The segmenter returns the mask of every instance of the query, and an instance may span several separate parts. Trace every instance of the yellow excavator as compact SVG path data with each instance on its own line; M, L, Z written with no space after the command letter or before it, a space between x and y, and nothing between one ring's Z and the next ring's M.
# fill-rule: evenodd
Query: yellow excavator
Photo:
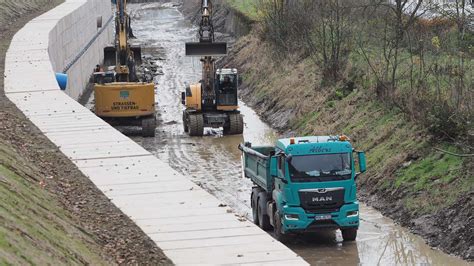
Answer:
M95 114L114 126L137 126L141 127L142 136L147 137L151 137L155 136L156 121L155 110L154 83L148 82L140 82L137 76L136 69L137 64L141 64L141 51L140 47L134 47L130 45L129 40L133 35L131 29L129 16L126 12L127 0L116 0L116 5L115 26L116 24L115 37L115 46L104 48L104 67L112 70L109 71L100 69L96 69L94 73Z
M215 56L223 56L227 54L227 43L223 42L215 42L214 37L214 29L212 19L212 4L210 0L201 0L201 21L199 27L199 42L190 42L185 44L185 50L186 56L199 56L202 63L202 79L197 83L186 87L185 92L182 92L182 104L186 106L183 115L183 119L184 131L193 136L202 136L204 132L204 127L221 128L222 126L224 135L243 134L243 118L239 110L237 94L238 83L239 81L237 69L229 68L215 69Z

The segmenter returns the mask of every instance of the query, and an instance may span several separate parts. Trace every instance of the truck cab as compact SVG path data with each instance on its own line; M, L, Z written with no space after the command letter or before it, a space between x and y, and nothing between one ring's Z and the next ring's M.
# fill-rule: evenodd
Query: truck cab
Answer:
M265 229L274 228L275 235L279 240L283 240L293 233L304 233L327 229L340 229L345 241L355 241L359 224L359 205L357 198L356 179L360 173L365 171L365 156L363 152L355 152L347 136L312 136L306 137L279 139L274 147L270 146L251 147L248 143L241 148L244 154L243 159L244 175L252 180L255 186L252 190L251 203L255 222ZM358 159L358 171L356 171L355 158Z

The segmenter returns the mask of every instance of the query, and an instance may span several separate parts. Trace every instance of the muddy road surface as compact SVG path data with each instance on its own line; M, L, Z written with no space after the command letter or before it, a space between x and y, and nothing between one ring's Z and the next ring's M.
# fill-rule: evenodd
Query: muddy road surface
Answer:
M184 57L184 42L195 40L197 29L190 24L179 11L177 5L153 3L155 4L135 4L130 6L134 9L132 27L141 45L145 46L144 55L155 61L158 74L155 78L157 85L156 96L159 124L155 138L142 138L138 136L132 136L133 139L162 160L167 162L178 171L184 174L228 205L240 216L250 218L251 213L249 200L252 183L241 175L240 152L236 146L243 141L249 141L255 144L271 144L277 137L271 128L262 122L252 109L241 103L241 111L244 115L245 127L243 136L223 136L221 130L206 129L204 137L190 137L184 134L181 118L183 108L180 95L187 83L199 81L201 74L200 59ZM340 233L336 231L307 236L293 241L287 245L312 264L337 264L352 265L357 264L370 265L379 264L388 265L405 264L460 265L467 263L457 258L449 256L437 250L433 250L418 237L401 228L372 208L362 205L361 210L361 224L357 241L352 243L343 243Z

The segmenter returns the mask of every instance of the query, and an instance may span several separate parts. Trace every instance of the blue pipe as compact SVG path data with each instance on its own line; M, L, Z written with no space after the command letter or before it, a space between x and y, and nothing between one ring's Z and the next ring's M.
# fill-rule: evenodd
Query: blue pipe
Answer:
M68 79L67 74L61 73L56 73L56 79L61 90L65 90L67 86Z

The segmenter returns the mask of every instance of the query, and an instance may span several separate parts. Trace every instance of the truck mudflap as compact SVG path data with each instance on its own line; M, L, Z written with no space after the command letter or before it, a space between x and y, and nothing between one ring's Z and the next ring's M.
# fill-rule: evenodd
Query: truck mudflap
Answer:
M284 231L290 233L295 232L310 232L325 229L335 229L354 228L358 228L359 224L359 206L358 201L354 203L343 205L338 211L329 213L307 213L302 207L294 207L284 206L282 212L283 212L282 227Z

